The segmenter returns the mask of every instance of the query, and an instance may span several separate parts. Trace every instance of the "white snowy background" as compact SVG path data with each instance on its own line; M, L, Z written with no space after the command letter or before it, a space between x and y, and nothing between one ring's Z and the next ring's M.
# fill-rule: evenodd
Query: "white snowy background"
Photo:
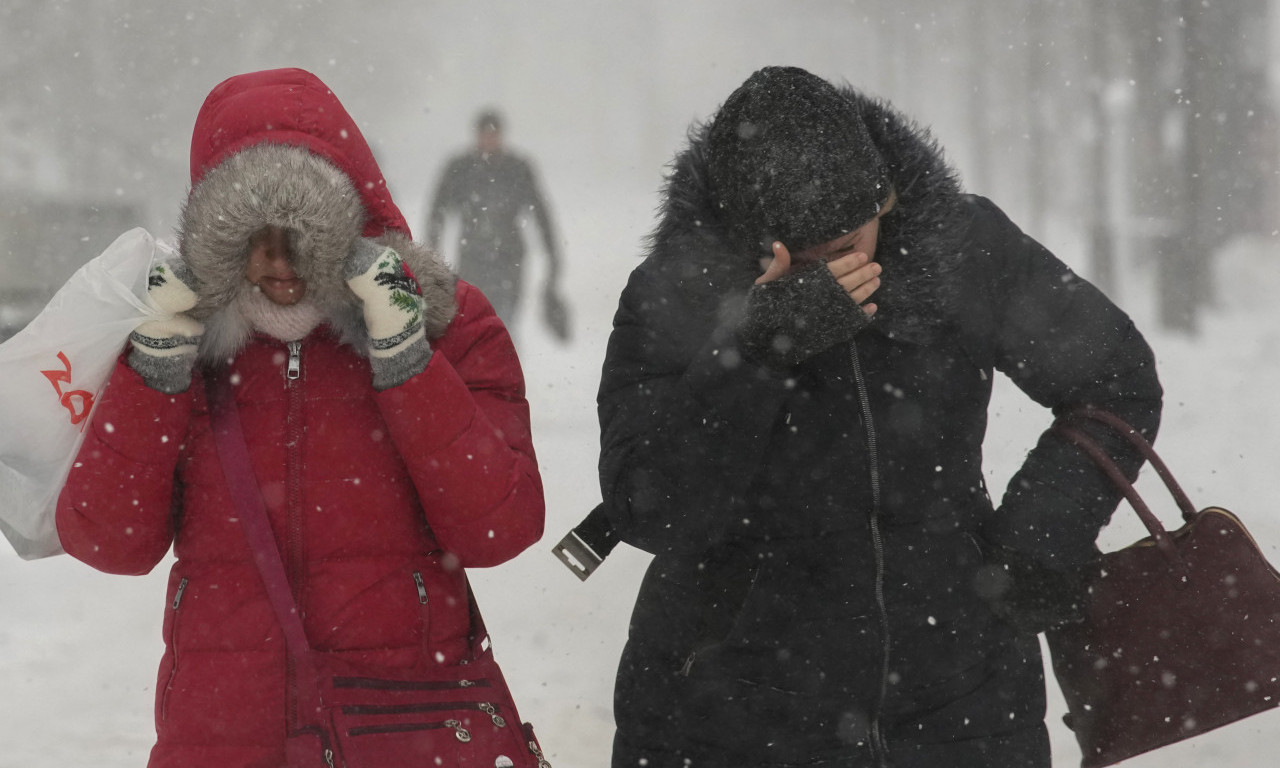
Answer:
M706 116L755 66L792 62L890 96L906 57L922 78L947 76L954 63L925 39L941 22L927 19L918 44L886 68L869 3L749 2L731 4L655 0L645 28L594 3L407 3L369 1L339 29L307 27L302 20L324 3L300 2L259 16L237 2L245 35L257 35L252 54L211 67L218 44L189 29L173 39L132 35L119 14L102 17L122 57L130 46L171 46L175 65L191 69L189 90L163 92L139 112L139 130L160 132L132 175L117 180L122 196L145 189L173 203L145 208L141 224L163 236L171 230L186 182L181 163L194 112L210 86L234 72L293 64L312 69L335 89L373 143L402 209L419 231L429 186L446 153L466 143L475 108L495 103L508 111L510 143L536 160L561 231L565 257L564 284L575 314L575 338L565 346L546 337L528 304L518 336L547 496L547 532L542 542L508 564L471 576L522 716L533 722L556 768L594 768L609 763L612 679L646 556L623 545L588 582L580 583L550 553L551 546L597 502L595 392L615 301L653 222L662 165L678 147L689 120ZM167 562L146 577L106 577L66 557L25 563L0 544L0 768L142 767L153 739L152 710ZM1280 563L1280 506L1276 498L1280 445L1271 432L1280 421L1280 275L1275 234L1221 242L1212 262L1220 290L1196 337L1161 331L1156 321L1152 264L1127 257L1112 295L1134 316L1155 348L1166 393L1165 419L1157 446L1198 506L1220 505L1240 514L1272 561ZM1280 714L1273 711L1125 764L1133 766L1272 766L1280 753ZM1000 379L986 448L990 488L997 493L1049 419L1046 413ZM956 93L916 91L896 101L934 129L968 179L972 178ZM1057 207L1033 234L1087 277L1081 219L1089 198L1082 193L1074 205ZM33 129L26 138L39 189L56 193L76 172ZM1080 754L1060 719L1063 707L1051 680L1050 726L1056 767L1077 765ZM1123 546L1144 534L1124 505L1103 537L1104 548ZM1152 471L1144 471L1139 487L1169 525L1177 520ZM147 105L146 74L123 66L112 75L130 92L131 104ZM26 50L36 61L79 55L49 39L26 39ZM981 188L1019 220L1021 197ZM302 35L319 35L332 49L324 56L298 42ZM108 2L144 15L161 4ZM529 256L535 279L544 267L536 247ZM191 3L187 23L209 10ZM50 3L71 14L77 3ZM90 97L84 109L107 108Z

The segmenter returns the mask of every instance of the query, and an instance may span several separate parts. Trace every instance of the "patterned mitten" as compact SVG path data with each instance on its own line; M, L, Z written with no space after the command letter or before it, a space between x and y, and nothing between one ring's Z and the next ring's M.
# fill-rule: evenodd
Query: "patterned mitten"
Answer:
M423 321L424 304L420 288L411 270L397 251L362 237L348 257L344 270L344 278L361 302L370 345L369 353L375 390L383 390L399 385L426 368L432 352L425 336Z
M184 313L196 306L197 296L192 287L196 282L185 261L175 260L154 264L148 276L148 295L150 303L162 313L140 324L129 337L132 345L127 362L143 379L150 388L168 394L176 394L184 391L190 386L197 350L203 331L203 324Z

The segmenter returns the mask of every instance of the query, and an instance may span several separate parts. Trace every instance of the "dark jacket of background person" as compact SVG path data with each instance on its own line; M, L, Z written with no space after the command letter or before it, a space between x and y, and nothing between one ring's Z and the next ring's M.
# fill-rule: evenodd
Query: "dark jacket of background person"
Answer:
M526 248L522 225L530 218L536 221L548 259L548 283L553 286L558 276L559 260L556 231L532 166L527 160L504 149L493 154L475 150L453 157L442 172L433 195L427 222L427 242L438 250L447 215L455 215L460 225L456 253L450 255L460 277L481 289L503 322L510 324L515 320L524 284L524 259Z
M201 279L197 310L207 327L191 387L172 396L151 388L121 356L59 502L56 522L68 553L104 572L146 574L173 548L175 557L164 605L164 652L156 688L157 741L150 758L152 768L283 765L285 731L297 726L282 634L253 559L216 454L203 378L227 362L252 464L311 644L318 650L405 669L457 662L468 652L469 604L463 568L501 564L540 538L543 502L520 369L508 333L478 290L454 278L429 249L415 244L356 125L324 84L301 70L279 70L235 77L214 88L197 119L192 145L192 190L179 234L184 259ZM426 302L426 334L433 352L424 370L393 387L375 391L361 339L360 311L342 278L342 261L362 236L393 246L412 264ZM293 231L297 264L326 319L294 346L253 328L244 309L253 289L244 279L248 237L267 223ZM319 171L321 180L302 172L265 184L278 166Z
M695 128L688 147L674 161L652 246L621 295L598 396L602 438L602 495L621 539L656 555L641 586L616 680L614 768L682 766L1048 766L1042 664L1036 636L995 615L991 551L1010 553L1037 567L1070 574L1096 556L1095 538L1118 502L1118 494L1080 452L1046 431L994 507L983 481L982 449L995 370L1007 375L1034 401L1056 413L1085 402L1111 410L1151 436L1157 427L1162 398L1151 351L1126 315L981 197L965 195L930 136L886 104L844 88L888 166L898 204L882 217L877 259L885 266L877 316L867 329L788 371L773 370L745 353L738 336L743 300L761 271L755 256L733 246L708 188L707 126ZM1100 436L1130 473L1141 463L1120 440Z

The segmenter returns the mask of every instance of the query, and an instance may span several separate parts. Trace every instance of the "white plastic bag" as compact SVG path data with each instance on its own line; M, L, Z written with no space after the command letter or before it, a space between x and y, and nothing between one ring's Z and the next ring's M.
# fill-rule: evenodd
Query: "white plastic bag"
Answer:
M0 529L21 557L29 560L62 553L55 526L55 505L93 414L93 404L101 394L130 333L146 318L157 313L147 304L147 279L153 257L173 250L139 227L118 237L103 253L80 268L25 328L0 345Z

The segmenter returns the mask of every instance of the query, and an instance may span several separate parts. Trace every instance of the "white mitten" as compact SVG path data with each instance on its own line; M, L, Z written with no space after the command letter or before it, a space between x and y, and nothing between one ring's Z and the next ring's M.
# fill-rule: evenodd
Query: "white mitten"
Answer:
M127 362L152 389L168 394L176 394L184 391L190 386L197 350L203 331L203 324L186 314L197 302L194 277L184 261L176 260L154 264L148 278L148 298L161 314L140 324L130 336L132 347Z
M399 385L426 368L432 352L425 335L423 320L424 304L420 288L411 270L396 250L362 237L357 243L344 265L344 277L352 290L362 303L364 319L370 342L369 358L373 372L373 386L379 391Z

